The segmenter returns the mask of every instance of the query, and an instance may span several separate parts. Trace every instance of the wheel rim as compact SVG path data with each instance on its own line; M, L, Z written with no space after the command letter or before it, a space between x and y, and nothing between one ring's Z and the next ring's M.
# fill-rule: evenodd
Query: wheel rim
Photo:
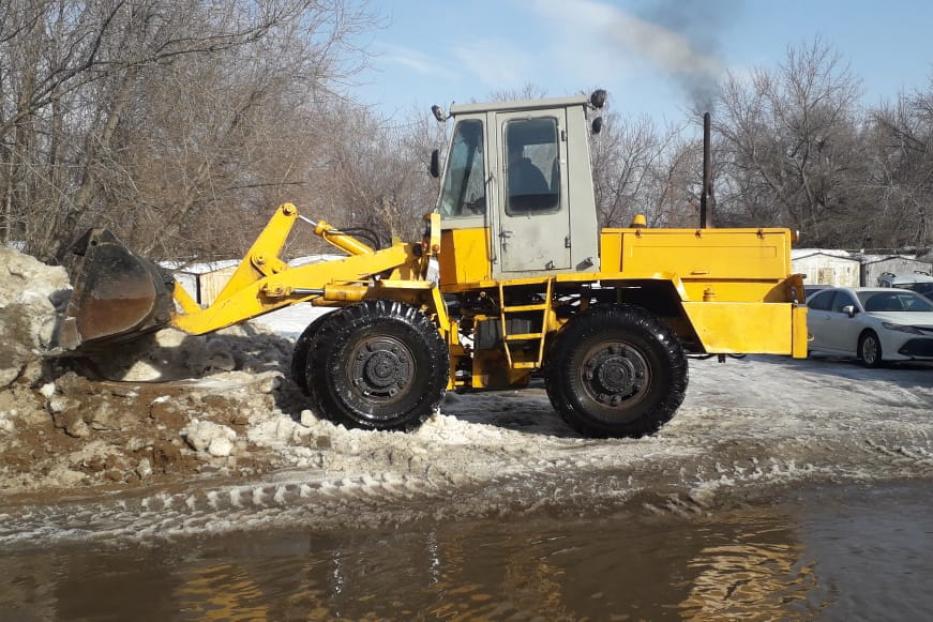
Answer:
M410 349L398 338L388 335L372 335L360 339L351 349L347 370L351 391L348 397L371 412L378 419L379 414L370 410L374 406L390 405L403 399L414 384L416 367L414 357Z
M619 412L626 410L643 399L651 382L651 370L645 358L635 347L623 342L601 342L586 352L582 360L581 371L582 385L589 398L604 408Z
M863 340L862 355L864 361L869 364L873 364L876 362L878 354L878 345L874 337L868 336Z

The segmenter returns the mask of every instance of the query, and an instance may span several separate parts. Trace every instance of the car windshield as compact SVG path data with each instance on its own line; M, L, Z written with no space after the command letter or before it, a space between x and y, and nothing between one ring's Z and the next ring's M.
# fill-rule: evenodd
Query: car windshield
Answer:
M929 299L933 295L933 283L928 282L926 283L921 283L915 284L909 288Z
M865 291L856 293L866 312L933 312L933 305L923 297L912 292L900 290L890 291Z

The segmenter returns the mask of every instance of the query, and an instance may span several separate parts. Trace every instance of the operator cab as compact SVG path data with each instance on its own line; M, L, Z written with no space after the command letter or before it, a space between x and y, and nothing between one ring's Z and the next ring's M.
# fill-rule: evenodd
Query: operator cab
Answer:
M601 95L452 106L449 116L454 122L437 208L442 225L441 286L488 280L539 276L549 272L599 272L598 227L590 162L588 112L602 106L606 93L598 91ZM435 108L435 115L442 120L447 118Z

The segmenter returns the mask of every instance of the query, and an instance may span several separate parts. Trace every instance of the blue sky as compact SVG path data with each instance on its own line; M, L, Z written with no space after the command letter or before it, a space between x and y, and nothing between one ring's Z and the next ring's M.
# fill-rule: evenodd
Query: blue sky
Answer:
M698 76L702 84L725 71L746 72L757 66L773 67L783 59L788 45L811 41L817 34L837 49L862 81L864 102L871 104L896 95L899 90L926 86L933 75L933 2L893 0L883 2L827 0L819 1L712 0L705 2L666 0L475 0L465 2L434 0L398 0L373 3L372 8L383 17L383 27L359 41L371 52L370 67L351 88L359 98L393 118L405 118L413 109L483 99L491 92L532 83L556 97L600 86L609 90L613 108L625 115L646 115L661 123L683 121L692 98L676 76Z

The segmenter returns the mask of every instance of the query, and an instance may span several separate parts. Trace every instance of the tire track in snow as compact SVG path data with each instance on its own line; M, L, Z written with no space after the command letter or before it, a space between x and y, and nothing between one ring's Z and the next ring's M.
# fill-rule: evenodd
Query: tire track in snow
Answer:
M933 451L930 423L908 410L884 421L847 420L845 425L831 412L768 414L769 427L762 427L762 413L746 409L689 409L659 436L632 441L597 441L498 431L499 439L490 445L489 431L479 430L481 442L439 445L430 456L438 461L410 472L398 469L400 448L393 448L395 467L344 474L302 470L279 471L254 482L155 492L149 495L6 509L0 516L0 547L86 540L113 542L129 539L143 542L223 531L310 525L321 529L370 526L419 520L521 514L544 511L609 512L634 502L655 514L690 516L708 512L729 499L806 481L864 481L933 475ZM449 468L472 455L477 463L462 472ZM520 441L539 449L537 453L511 445ZM437 443L437 435L429 433L420 442Z

